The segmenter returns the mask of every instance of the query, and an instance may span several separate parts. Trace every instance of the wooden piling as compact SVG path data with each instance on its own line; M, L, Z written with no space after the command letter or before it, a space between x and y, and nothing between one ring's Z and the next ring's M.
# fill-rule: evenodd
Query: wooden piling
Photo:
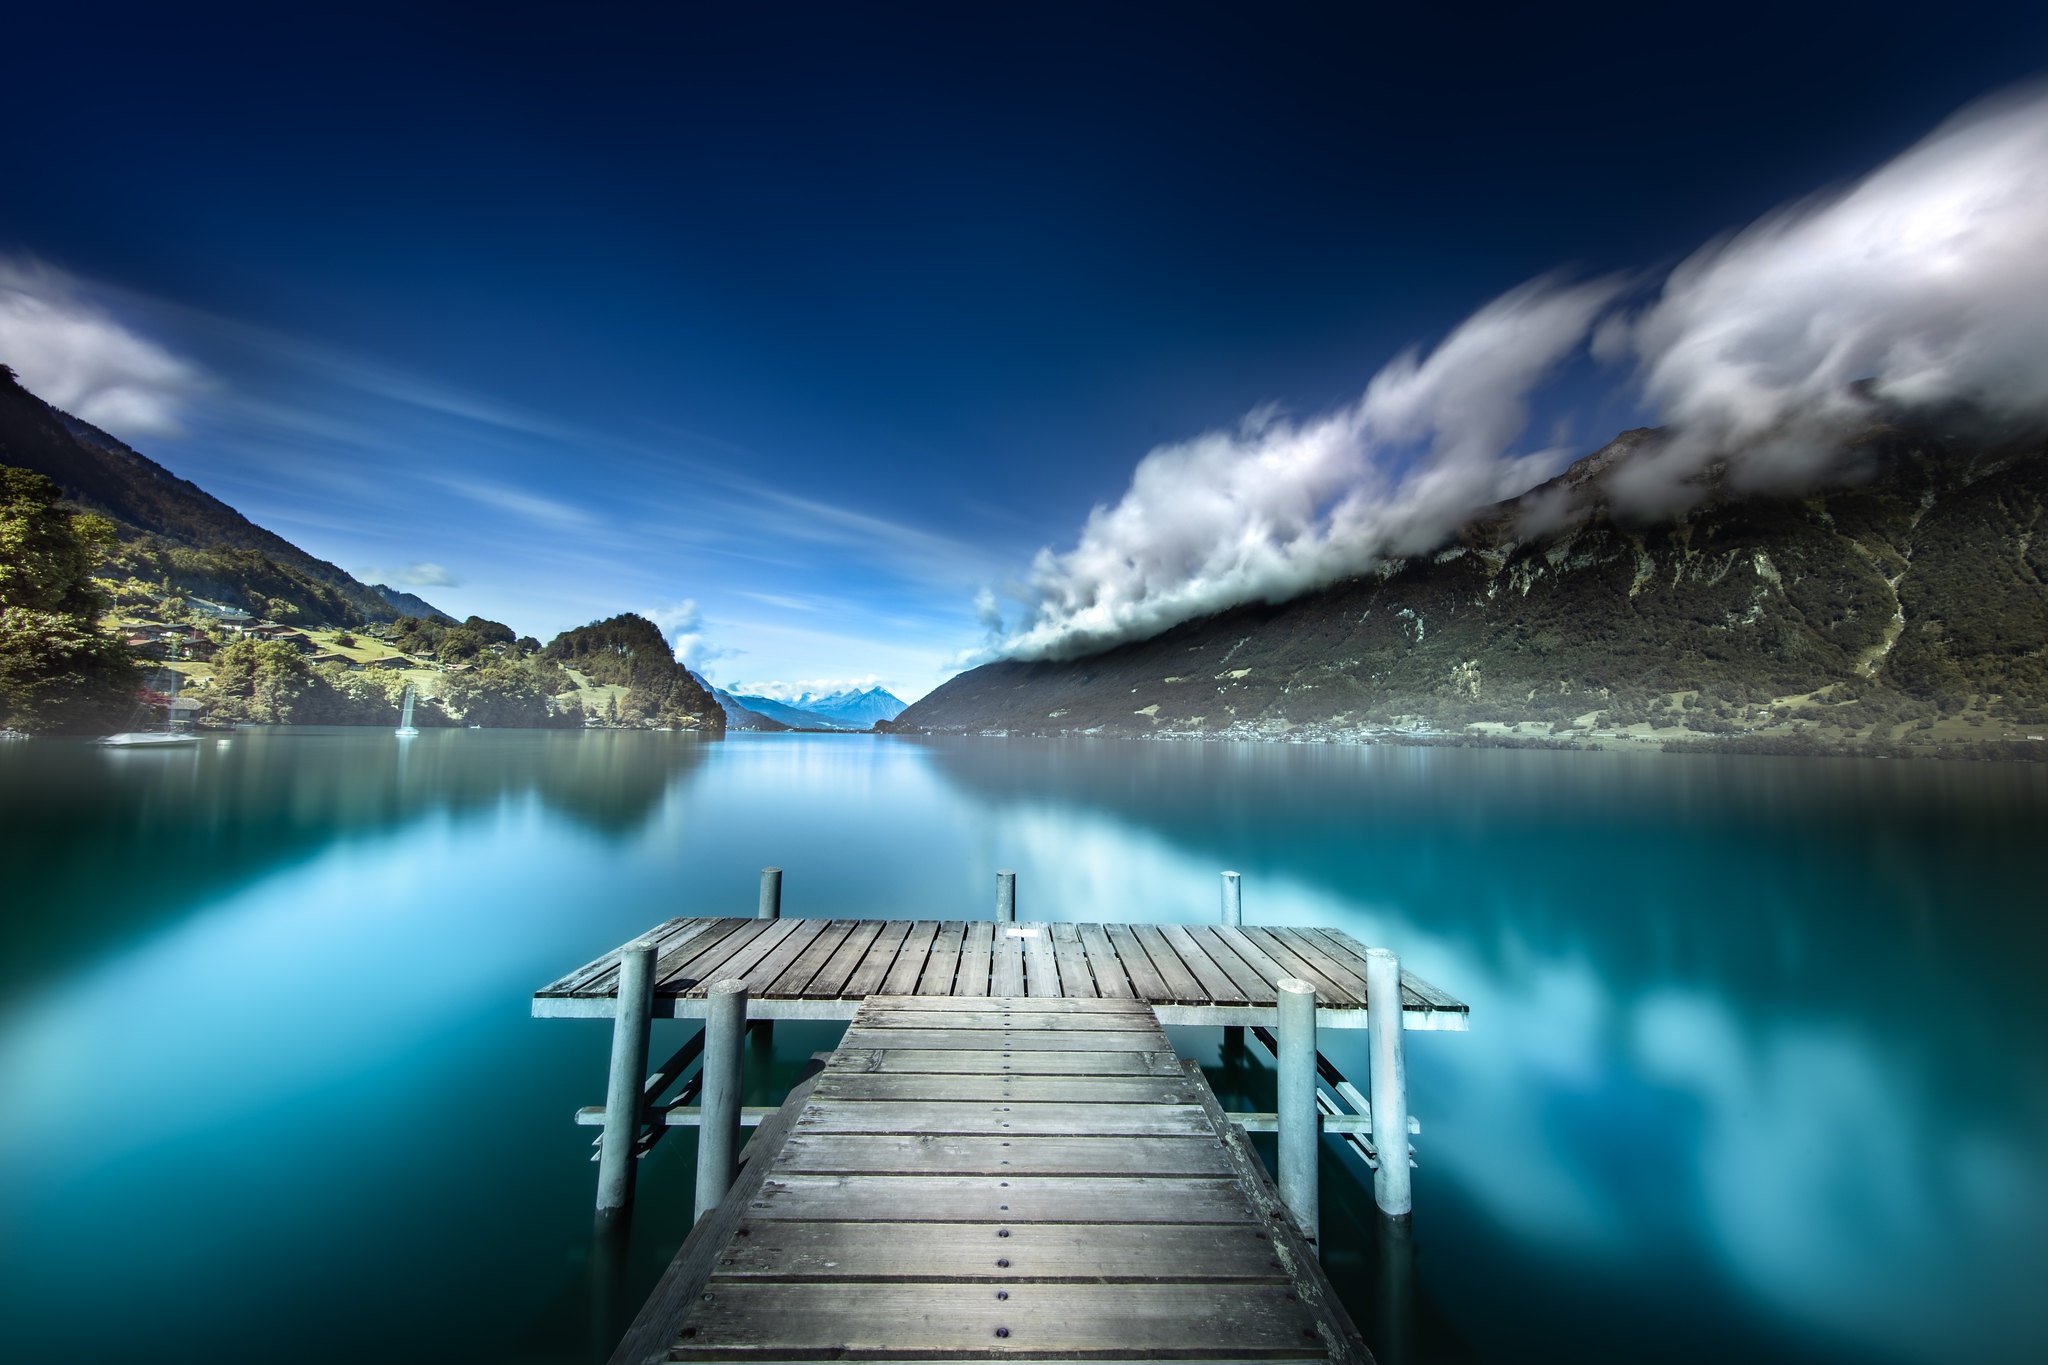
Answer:
M765 867L761 872L757 913L757 919L773 920L780 918L782 879L782 870L778 867Z
M656 946L652 940L640 939L623 946L620 957L618 988L603 1131L600 1142L599 1176L596 1207L600 1224L621 1215L632 1203L636 1162L634 1154L642 1113L650 1034Z
M1310 982L1290 976L1278 980L1278 1189L1303 1234L1312 1244L1319 1244L1319 1201L1318 1170L1320 1113L1316 1100L1316 989Z
M1240 874L1235 871L1225 871L1221 874L1222 880L1221 924L1238 927L1242 921L1242 887Z
M1389 1217L1408 1217L1413 1210L1408 1140L1409 1119L1403 1038L1403 1003L1399 958L1387 949L1369 948L1366 953L1367 1012L1371 1107L1379 1165L1374 1177L1375 1203Z
M701 1218L720 1204L733 1180L739 1148L742 1065L742 1040L746 1030L747 988L742 980L724 980L711 985L706 996L705 1033L694 1218Z
M1000 870L996 873L997 883L996 919L1000 922L1014 922L1016 918L1016 872L1009 870Z

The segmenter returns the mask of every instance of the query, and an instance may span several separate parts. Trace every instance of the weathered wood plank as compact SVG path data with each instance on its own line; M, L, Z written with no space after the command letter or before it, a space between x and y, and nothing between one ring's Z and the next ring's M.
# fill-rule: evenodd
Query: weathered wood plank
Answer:
M1193 1102L1184 1077L1130 1077L1014 1074L1003 1070L984 1075L841 1072L829 1070L815 1093L818 1100L915 1101L993 1101L1144 1104L1183 1104Z
M1076 931L1091 970L1099 996L1103 998L1124 999L1133 997L1134 993L1125 971L1101 924L1081 923L1076 926Z
M708 950L743 922L735 920L714 919L684 922L685 928L667 939L658 950L654 975L657 993L661 992L664 982L672 979L679 968L693 957ZM617 992L619 955L624 945L606 955L606 967L603 972L578 987L574 994L583 997L613 998Z
M1273 980L1239 954L1231 941L1211 926L1189 926L1184 931L1233 982L1248 1004L1259 1006L1274 1006L1278 1000Z
M1104 925L1104 931L1138 998L1151 1001L1166 1001L1172 998L1164 981L1153 967L1149 957L1128 926L1123 924Z
M1338 986L1349 992L1356 1001L1363 1002L1368 998L1366 979L1362 971L1352 971L1342 959L1342 955L1333 952L1327 944L1300 929L1276 926L1265 930L1269 935L1284 944Z
M1114 1351L1128 1359L1133 1348L1187 1357L1196 1353L1233 1359L1315 1359L1326 1354L1313 1316L1284 1286L1260 1284L1018 1284L1002 1299L987 1285L864 1285L854 1294L835 1284L755 1282L735 1279L713 1281L670 1349L678 1361L717 1359L736 1347L755 1358L788 1351L813 1351L828 1342L837 1357L868 1354L933 1359L1022 1355L1042 1357Z
M881 994L900 995L914 994L940 926L936 921L918 921L913 923L888 973L877 989Z
M756 997L767 994L770 987L820 935L829 926L830 921L792 917L784 922L791 926L781 938L740 975L750 995Z
M1100 1015L1058 1010L1040 1010L1038 1006L1055 1002L1018 996L1016 1010L1003 1009L1001 999L977 1001L953 998L954 1005L979 1004L978 1010L915 1011L871 1006L860 1013L862 1027L900 1027L962 1029L1000 1028L1082 1032L1133 1031L1154 1028L1153 1017L1124 1014Z
M844 1036L843 1045L868 1048L957 1049L1011 1051L1049 1050L1126 1052L1156 1050L1159 1036L1152 1032L1090 1031L1019 1031L1013 1034L1000 1030L969 1030L892 1028L884 1030L865 1029L857 1018Z
M855 926L805 988L803 994L806 999L829 999L838 997L855 970L873 949L879 936L887 925L881 921L856 921Z
M1294 974L1290 969L1275 961L1260 944L1247 937L1242 927L1218 925L1212 930L1220 941L1224 942L1245 964L1263 980L1269 998L1277 1000L1276 988L1279 979Z
M996 1009L1037 1013L1061 1013L1079 1017L1093 1017L1113 1012L1150 1022L1156 1018L1149 1003L1132 999L1106 1000L1087 1000L1056 998L1011 998L890 996L871 994L866 1009L871 1012L878 1009L901 1011L983 1011Z
M608 951L540 988L535 994L547 996L574 994L586 983L609 970L616 971L622 946ZM703 922L671 917L648 932L659 940L669 939L677 933L680 925L683 932L701 932Z
M877 1074L935 1073L968 1074L999 1072L1022 1075L1179 1075L1178 1060L1165 1050L1144 1052L948 1050L840 1047L834 1054L831 1070L857 1070Z
M1195 1176L1230 1177L1235 1173L1220 1143L1207 1133L1195 1136L1063 1135L1051 1136L887 1133L811 1135L801 1131L787 1140L777 1168L797 1172L893 1174L977 1174L1001 1176L1039 1173L1069 1176Z
M1022 940L1004 932L1008 926L996 926L997 930L994 937L991 995L1001 997L1012 997L1025 995L1024 966Z
M1059 980L1056 956L1053 949L1049 925L1042 923L1016 926L1027 936L1022 938L1028 995L1033 998L1062 998L1062 993Z
M1192 1136L1208 1131L1199 1109L1191 1105L1165 1105L1017 1103L816 1101L798 1123L800 1131L814 1135L839 1132L877 1134L907 1132L1028 1136L1063 1135Z
M1060 978L1062 995L1069 999L1093 999L1098 995L1073 923L1059 922L1051 925L1052 944Z
M849 919L836 919L827 922L795 958L784 972L759 993L773 998L801 998L805 989L859 922Z
M1171 1248L1162 1247L1158 1226L1092 1226L1079 1238L1068 1225L1015 1224L1009 1238L994 1238L986 1225L777 1221L754 1227L747 1238L737 1238L716 1270L719 1280L973 1281L1023 1283L1073 1279L1102 1283L1161 1281L1288 1281L1265 1230L1252 1226L1204 1226L1198 1236L1172 1239Z
M757 920L723 921L724 930L715 937L709 936L690 946L693 951L656 979L656 994L678 995L704 980L777 922Z
M891 970L914 925L908 921L889 921L885 925L868 956L857 966L842 990L843 996L858 998L874 993Z
M1239 1005L1246 1003L1247 998L1223 968L1213 961L1183 925L1162 925L1159 931L1183 964L1194 975L1207 999L1204 1003Z
M1401 977L1406 1007L1430 1011L1469 1012L1466 1005L1426 980L1404 969ZM1328 942L1335 953L1355 972L1362 975L1365 969L1365 946L1341 931L1330 928L1316 928L1305 931Z
M953 993L954 981L962 952L966 927L964 922L944 922L936 935L914 993L926 996L950 997Z
M1213 1003L1212 998L1168 943L1158 926L1147 924L1132 925L1133 935L1141 944L1170 993L1171 1003Z
M989 996L995 926L992 922L980 921L969 924L965 935L955 989L958 996L974 998Z
M716 966L705 970L698 982L680 993L692 997L703 997L711 984L722 980L746 979L753 970L793 935L803 930L806 925L816 926L821 922L792 919L755 922L766 926L744 946Z
M1362 999L1341 982L1340 975L1326 971L1315 962L1303 957L1294 946L1263 927L1246 927L1240 931L1291 976L1307 980L1315 986L1319 1003L1354 1005L1363 1004Z
M1092 1224L1169 1223L1263 1225L1236 1181L1195 1177L1086 1177L1023 1175L1011 1177L806 1174L773 1169L748 1209L749 1222L782 1219L806 1221L975 1222L997 1225L1050 1222ZM1196 1106L1197 1119L1206 1129L1207 1119ZM814 1134L799 1117L797 1130Z

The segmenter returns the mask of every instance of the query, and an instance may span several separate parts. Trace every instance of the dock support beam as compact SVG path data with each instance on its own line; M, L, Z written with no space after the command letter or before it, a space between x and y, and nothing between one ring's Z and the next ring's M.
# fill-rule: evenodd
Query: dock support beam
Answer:
M711 985L707 991L694 1220L719 1207L735 1175L741 1123L742 1040L746 1031L747 988L741 980L724 980Z
M778 867L766 867L761 870L757 917L768 921L780 918L782 879L782 870Z
M652 940L640 939L625 945L621 954L604 1123L600 1144L597 1218L603 1226L629 1209L633 1197L636 1160L634 1154L642 1116L650 1033L656 947Z
M1278 1012L1278 1193L1307 1239L1319 1246L1319 1195L1318 1172L1320 1113L1316 1097L1317 1052L1316 993L1312 983L1289 976L1277 982Z
M1016 918L1016 873L1011 870L1000 870L996 873L997 885L997 898L995 919L999 922L1014 922Z
M1408 1217L1412 1211L1412 1192L1408 1142L1409 1116L1403 1038L1403 1003L1398 956L1387 949L1371 948L1366 952L1370 1102L1379 1164L1374 1177L1375 1203L1388 1217Z

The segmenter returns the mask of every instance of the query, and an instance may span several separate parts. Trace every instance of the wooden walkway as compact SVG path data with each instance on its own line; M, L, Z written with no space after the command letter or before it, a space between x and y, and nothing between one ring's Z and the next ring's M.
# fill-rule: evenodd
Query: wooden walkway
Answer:
M1133 1001L1152 1005L1160 1022L1176 1025L1271 1025L1275 1019L1277 981L1294 976L1315 985L1322 1027L1364 1027L1366 1018L1365 947L1332 928L1050 922L930 921L793 918L675 918L648 932L658 943L654 1008L655 1017L701 1017L706 986L726 978L745 981L751 1018L850 1019L869 996ZM537 991L531 1010L536 1017L612 1017L616 1008L618 948ZM1469 1008L1429 983L1402 973L1403 1021L1407 1029L1466 1029Z
M1196 1065L1179 1061L1128 971L1129 995L1077 999L1047 991L964 999L996 944L952 926L838 922L812 929L769 979L802 989L842 956L863 972L884 929L896 937L831 1060L761 1127L727 1199L701 1220L613 1357L613 1365L666 1361L925 1360L1371 1361L1368 1352L1241 1133L1227 1121ZM743 970L762 969L791 939L740 921L676 921L696 927L663 956L675 995L697 980L687 965L726 937L741 936L732 957L765 947ZM1085 957L1088 925L1068 928L1007 969L1067 984L1070 961L1099 983L1102 960ZM929 995L882 989L918 985L940 957L951 960ZM838 974L827 999L843 998L849 973Z

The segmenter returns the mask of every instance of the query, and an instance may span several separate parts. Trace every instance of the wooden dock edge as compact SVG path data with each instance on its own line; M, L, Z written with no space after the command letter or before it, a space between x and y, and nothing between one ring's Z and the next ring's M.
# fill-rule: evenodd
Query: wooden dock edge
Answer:
M1277 1027L1277 1007L1153 1004L1159 1022L1170 1027ZM861 999L799 999L749 997L748 1020L851 1021L862 1003ZM532 1018L569 1018L614 1019L617 1007L614 998L534 995L529 1009ZM1470 1028L1468 1008L1405 1009L1402 1022L1406 1031L1467 1032ZM650 1017L665 1020L703 1019L706 1001L701 997L656 994ZM1367 1030L1369 1010L1361 1007L1321 1006L1316 1010L1318 1030Z
M814 1057L800 1080L772 1116L760 1123L742 1155L743 1165L720 1205L698 1220L609 1359L609 1365L663 1365L685 1319L713 1273L720 1252L730 1242L750 1203L758 1196L769 1169L825 1068L821 1057Z
M1221 1139L1225 1151L1255 1209L1264 1214L1275 1233L1273 1241L1304 1305L1316 1315L1318 1330L1323 1333L1329 1361L1343 1365L1375 1365L1373 1357L1322 1268L1318 1254L1280 1198L1278 1190L1245 1133L1223 1111L1197 1061L1183 1058L1180 1066L1191 1081L1194 1094Z

